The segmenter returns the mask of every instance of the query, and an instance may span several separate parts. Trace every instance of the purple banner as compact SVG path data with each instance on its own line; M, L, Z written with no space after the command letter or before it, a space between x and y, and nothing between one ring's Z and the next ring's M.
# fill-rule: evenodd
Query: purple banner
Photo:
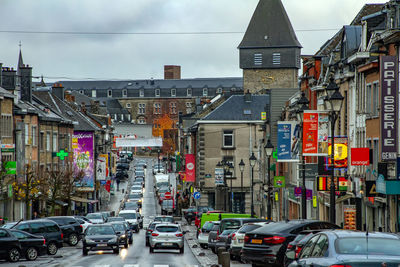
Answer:
M94 185L94 137L92 132L75 131L73 135L72 145L74 158L73 164L75 173L77 173L83 169L84 175L82 180L76 184L77 186L84 187L93 187Z
M397 98L398 91L397 86L397 61L395 56L381 56L380 68L381 94L381 110L380 114L381 128L381 157L382 161L395 161L397 158Z

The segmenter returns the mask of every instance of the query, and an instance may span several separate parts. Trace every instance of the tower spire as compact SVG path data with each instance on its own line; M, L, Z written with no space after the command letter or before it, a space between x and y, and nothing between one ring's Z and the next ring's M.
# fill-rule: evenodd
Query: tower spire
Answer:
M18 69L22 67L24 67L24 65L22 55L22 48L21 50L22 44L20 40L19 42L19 54L18 65Z

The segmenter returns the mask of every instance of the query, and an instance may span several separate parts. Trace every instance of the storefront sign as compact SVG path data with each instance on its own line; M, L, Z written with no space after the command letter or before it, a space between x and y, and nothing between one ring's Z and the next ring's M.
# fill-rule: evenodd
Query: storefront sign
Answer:
M277 162L295 162L299 161L300 137L300 131L299 124L295 121L278 121L278 146L277 150L278 150L277 156L278 158Z
M224 169L222 168L215 168L215 184L216 186L223 185L224 185Z
M354 205L344 205L344 224L343 229L350 230L356 230L356 206Z
M285 186L285 176L274 176L274 187L277 188L284 188Z
M366 166L370 165L369 152L370 149L368 148L351 148L351 165L356 166Z
M382 56L380 57L381 91L381 109L380 113L381 131L381 159L384 161L395 161L397 157L397 108L398 110L397 96L398 92L397 85L397 56Z
M305 164L305 178L311 180L315 180L318 175L318 164L312 163L310 164Z
M94 139L93 132L75 131L73 135L73 147L76 147L73 149L74 161L73 160L74 171L77 173L81 171L84 171L84 176L81 181L77 182L77 187L94 187Z
M366 197L373 197L377 196L378 192L376 190L376 182L374 181L365 181L366 188L365 189Z
M16 173L17 168L16 165L16 161L9 161L5 163L5 166L6 174L15 175Z
M185 157L186 176L186 182L195 182L196 179L195 174L195 158L194 154L186 154Z
M317 190L320 191L330 191L331 185L331 177L318 177L317 184ZM335 186L335 191L347 191L347 186L348 182L346 178L344 177L336 177L334 178Z
M303 155L308 156L328 156L328 131L329 117L326 112L310 111L304 111L303 128Z
M348 166L348 141L347 137L335 137L334 140L334 162L335 168L340 169L349 167ZM328 155L329 153L328 162L328 166L331 166L331 138L329 138L329 144Z
M1 144L1 152L14 152L15 150L15 144Z

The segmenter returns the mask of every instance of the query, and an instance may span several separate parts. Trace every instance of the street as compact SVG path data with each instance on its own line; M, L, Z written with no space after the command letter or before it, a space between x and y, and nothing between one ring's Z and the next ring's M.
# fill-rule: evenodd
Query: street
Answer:
M46 256L40 257L35 261L30 262L23 259L16 263L11 264L5 261L1 261L0 265L5 267L28 266L57 266L84 267L88 266L101 267L112 267L123 266L127 267L156 266L175 267L188 266L198 266L199 264L188 245L185 241L185 254L179 254L177 250L155 250L155 253L150 255L148 247L145 246L145 230L141 229L139 233L134 233L133 244L127 249L121 249L117 256L111 252L102 253L90 252L88 256L82 256L82 245L81 240L76 247L70 247L66 245L58 252L56 256ZM144 217L144 228L148 225L154 216L160 214L160 208L156 201L153 189L153 177L151 169L152 164L150 159L147 159L148 162L145 183L145 187L142 211L141 212ZM110 208L116 211L119 209L120 201L123 197L122 188L126 189L129 182L121 182L119 191L114 195L110 205ZM131 170L129 179L133 179Z

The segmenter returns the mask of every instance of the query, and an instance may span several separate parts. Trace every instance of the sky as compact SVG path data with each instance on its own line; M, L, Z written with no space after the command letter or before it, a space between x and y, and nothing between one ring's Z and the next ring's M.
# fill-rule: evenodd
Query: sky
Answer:
M0 0L0 62L7 67L17 67L20 41L24 62L33 67L33 73L35 77L43 76L46 82L61 80L86 80L163 79L163 65L180 65L182 69L182 78L221 77L242 77L242 71L239 67L239 52L237 47L242 39L259 0L77 0ZM303 47L302 54L313 54L344 25L349 24L365 3L382 3L386 1L365 0L281 0L284 6L298 38ZM197 34L211 32L215 34Z

